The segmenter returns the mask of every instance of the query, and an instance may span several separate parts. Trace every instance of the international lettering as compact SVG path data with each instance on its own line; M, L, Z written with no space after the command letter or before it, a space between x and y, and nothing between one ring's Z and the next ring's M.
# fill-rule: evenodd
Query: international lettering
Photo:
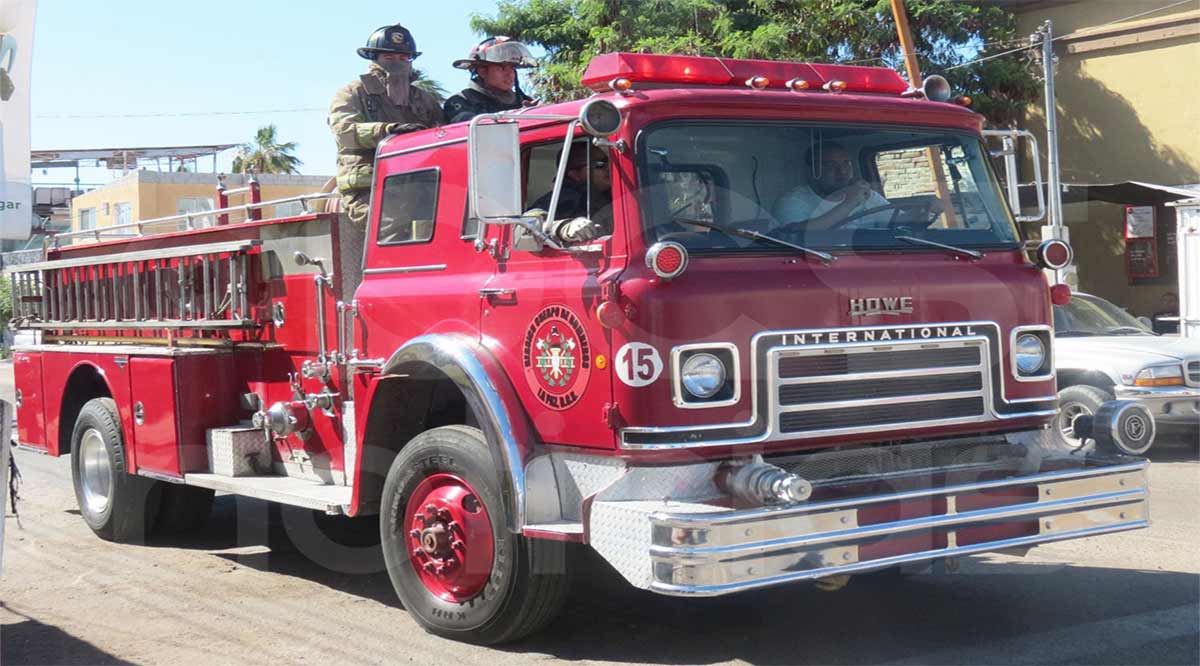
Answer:
M818 331L783 334L780 339L781 346L793 346L905 341L928 339L965 337L978 335L972 325L940 326L929 326L892 327L869 329Z

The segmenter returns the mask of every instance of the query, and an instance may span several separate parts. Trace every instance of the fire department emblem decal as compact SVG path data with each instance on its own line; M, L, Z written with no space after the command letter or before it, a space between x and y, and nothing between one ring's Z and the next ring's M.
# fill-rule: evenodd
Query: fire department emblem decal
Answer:
M523 362L526 378L531 389L540 402L551 409L564 410L577 403L586 388L591 370L592 356L586 331L579 317L566 306L552 305L544 308L534 317L526 333L523 346Z

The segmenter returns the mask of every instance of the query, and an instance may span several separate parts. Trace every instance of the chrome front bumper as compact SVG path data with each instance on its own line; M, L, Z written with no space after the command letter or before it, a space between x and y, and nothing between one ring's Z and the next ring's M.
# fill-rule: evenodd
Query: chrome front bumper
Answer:
M847 496L786 506L729 509L721 500L700 501L644 500L595 501L588 525L589 543L635 586L674 596L711 596L791 582L1148 527L1147 460L1125 458L1100 461L1093 459L1063 470L1064 460L1055 461L1033 473L1010 472L1000 475L981 466L963 465L956 476L921 471L924 482L888 477L893 492Z
M1156 423L1164 425L1190 425L1200 428L1200 388L1184 387L1144 387L1116 386L1113 391L1117 399L1137 402L1148 408L1153 415Z

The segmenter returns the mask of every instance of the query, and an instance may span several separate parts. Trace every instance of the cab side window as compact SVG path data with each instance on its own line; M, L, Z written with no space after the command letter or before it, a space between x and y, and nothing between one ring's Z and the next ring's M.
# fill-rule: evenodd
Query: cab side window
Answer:
M387 177L384 181L377 241L378 245L391 245L429 242L433 237L436 215L439 180L439 172L436 168L419 171L398 174Z

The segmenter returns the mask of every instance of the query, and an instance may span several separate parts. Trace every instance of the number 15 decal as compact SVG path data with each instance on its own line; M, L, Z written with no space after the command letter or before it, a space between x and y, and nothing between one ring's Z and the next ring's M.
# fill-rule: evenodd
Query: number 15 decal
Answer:
M648 344L632 342L624 345L618 350L616 357L616 369L618 377L623 383L632 387L644 387L654 382L660 375L663 369L663 362L657 350Z

